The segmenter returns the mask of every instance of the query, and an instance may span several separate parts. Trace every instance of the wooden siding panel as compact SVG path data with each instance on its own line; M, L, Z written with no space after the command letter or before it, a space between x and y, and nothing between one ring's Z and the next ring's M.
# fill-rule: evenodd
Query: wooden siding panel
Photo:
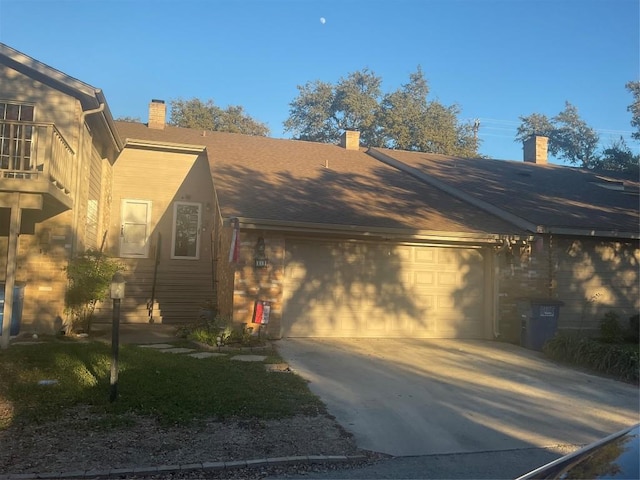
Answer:
M197 321L199 308L207 301L215 301L213 282L212 243L212 230L214 226L214 200L212 182L206 155L162 152L137 148L126 148L114 166L113 175L113 189L108 242L108 250L115 256L119 255L118 251L121 220L120 206L122 199L134 199L152 201L148 258L132 259L121 259L127 266L127 292L131 291L133 296L124 313L128 322L148 322L146 307L154 289L154 272L156 253L159 252L156 279L153 318L164 323L191 323ZM188 260L171 258L171 239L173 223L173 204L177 201L201 203L202 227L199 233L200 249L199 259Z

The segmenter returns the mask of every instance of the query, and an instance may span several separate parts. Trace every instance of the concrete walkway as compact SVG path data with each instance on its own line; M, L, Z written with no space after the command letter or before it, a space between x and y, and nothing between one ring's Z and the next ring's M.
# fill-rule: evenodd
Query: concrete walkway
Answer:
M275 345L294 371L310 381L310 387L327 405L330 413L349 431L353 433L360 448L400 456L464 453L587 444L638 422L639 396L638 387L563 367L547 360L540 353L498 342L407 339L285 339Z

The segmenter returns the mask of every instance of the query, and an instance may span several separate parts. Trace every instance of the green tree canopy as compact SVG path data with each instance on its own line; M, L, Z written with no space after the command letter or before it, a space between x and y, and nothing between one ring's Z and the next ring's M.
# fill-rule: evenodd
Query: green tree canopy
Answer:
M341 78L336 85L316 80L297 87L300 94L290 104L290 116L284 123L285 131L292 132L295 139L328 143L337 142L344 130L360 130L363 142L367 143L371 141L375 131L375 124L379 106L381 79L367 69L349 74L346 78Z
M567 101L564 110L554 117L553 122L556 127L552 133L549 145L549 149L552 155L562 158L573 164L579 164L586 168L590 167L597 158L597 150L599 141L599 137L595 130L587 125L587 123L579 116L577 108Z
M602 156L593 163L593 170L626 172L636 176L640 175L640 155L634 154L629 146L625 142L623 137L621 137L602 151Z
M636 129L632 134L632 138L640 141L640 81L631 81L626 84L626 87L630 92L633 96L633 103L626 108L632 115L631 125Z
M344 130L358 130L364 145L466 156L476 156L479 143L471 126L458 121L459 109L456 105L446 106L438 102L428 100L429 86L419 65L417 70L409 76L409 82L395 91L383 95L381 91L382 79L367 69L352 73L340 79L335 85L326 82L314 81L298 87L299 94L290 104L290 115L284 123L285 130L293 133L293 138L328 143L337 143Z
M549 138L549 152L555 156L582 167L602 171L617 171L637 176L639 171L640 155L634 154L622 137L601 151L598 151L599 135L579 115L577 108L567 101L564 110L557 115L550 119L545 115L537 113L520 117L521 123L517 130L515 141L522 142L534 135L545 136ZM634 103L627 108L633 115L631 124L639 130L632 134L632 138L640 140L640 82L630 82L625 86L634 96Z
M202 101L196 98L189 100L178 99L170 101L170 124L175 126L214 131L220 131L259 136L268 136L270 132L266 125L254 119L245 112L242 106L230 106L225 109L216 106L213 100Z
M552 122L546 115L535 113L528 116L520 116L521 123L517 130L515 141L522 143L529 138L533 136L541 136L550 137L555 128L554 124Z
M549 152L553 155L565 160L570 163L579 165L586 168L591 167L598 159L597 149L599 141L599 137L595 130L589 126L579 115L577 108L567 101L564 110L551 119L542 114L535 113L528 116L519 117L522 122L517 131L516 141L522 142L533 135L541 135L549 137Z

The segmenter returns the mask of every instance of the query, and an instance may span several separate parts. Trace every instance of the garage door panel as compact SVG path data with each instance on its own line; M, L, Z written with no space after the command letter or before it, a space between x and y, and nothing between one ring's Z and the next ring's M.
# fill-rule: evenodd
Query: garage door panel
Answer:
M413 276L414 280L413 284L418 287L426 287L430 288L434 286L436 282L436 272L426 271L416 271Z
M286 254L283 318L283 335L288 336L397 337L409 336L426 337L476 337L482 326L484 276L482 254L476 250L429 246L391 245L385 244L329 243L296 241L287 243Z
M439 272L437 275L437 287L447 287L456 286L459 285L458 274L454 272Z
M437 263L436 254L435 250L421 249L415 249L415 263L422 264L422 263L433 264Z

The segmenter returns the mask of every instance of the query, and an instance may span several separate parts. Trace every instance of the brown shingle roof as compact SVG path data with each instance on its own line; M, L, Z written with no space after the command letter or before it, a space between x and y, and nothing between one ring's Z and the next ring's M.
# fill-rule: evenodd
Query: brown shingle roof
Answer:
M514 226L450 196L374 159L362 151L345 149L335 145L217 132L205 132L168 126L163 130L148 129L144 124L117 122L122 137L126 139L202 145L206 147L214 183L224 217L237 216L271 221L312 223L414 231L455 232L486 234L514 234Z
M610 174L605 177L589 170L550 164L539 164L478 158L474 159L385 149L375 149L418 171L483 201L552 231L567 230L638 233L640 229L639 199L638 192L640 185L637 179ZM626 191L611 189L611 179L621 181L618 187L625 186Z

